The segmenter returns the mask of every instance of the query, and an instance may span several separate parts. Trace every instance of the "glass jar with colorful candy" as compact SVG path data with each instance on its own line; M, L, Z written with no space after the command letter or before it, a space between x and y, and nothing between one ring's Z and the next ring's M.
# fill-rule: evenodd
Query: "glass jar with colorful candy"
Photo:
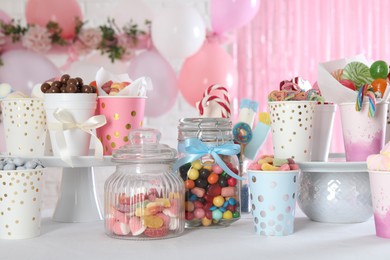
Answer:
M240 151L240 146L233 143L232 128L231 122L225 118L186 118L180 120L178 128L178 143L179 159L175 165L185 185L185 216L187 228L196 227L223 226L227 226L236 221L240 218L240 185L241 176L240 178L238 159L237 155Z
M140 129L130 132L129 137L130 144L124 146L114 151L112 161L118 164L116 170L107 180L105 184L104 204L105 208L105 231L110 237L133 240L143 240L167 238L179 236L184 230L184 185L182 180L173 170L173 164L177 158L176 150L158 142L161 136L159 131L150 129Z

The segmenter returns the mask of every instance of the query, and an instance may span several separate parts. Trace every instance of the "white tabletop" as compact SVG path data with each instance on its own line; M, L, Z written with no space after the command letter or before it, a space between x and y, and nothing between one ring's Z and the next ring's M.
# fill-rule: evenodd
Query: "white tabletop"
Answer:
M390 259L390 239L383 239L375 236L375 230L373 218L364 223L352 224L331 224L314 222L309 220L298 209L295 224L295 233L289 236L281 237L263 237L255 234L250 214L243 214L242 218L229 227L213 229L198 229L186 230L182 236L170 239L147 241L134 241L113 239L104 234L102 221L87 223L60 223L54 222L49 218L44 218L42 222L42 235L33 239L19 240L0 240L0 260L17 260L21 259L36 260L52 259L61 260L70 260L127 259L131 260L142 259L176 259L180 260L203 259L221 260L236 259L298 259L302 260L309 259Z

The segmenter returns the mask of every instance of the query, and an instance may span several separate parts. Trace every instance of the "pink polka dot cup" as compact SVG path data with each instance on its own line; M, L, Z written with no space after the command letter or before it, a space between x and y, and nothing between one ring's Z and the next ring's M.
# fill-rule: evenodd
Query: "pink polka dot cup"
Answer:
M113 150L129 143L128 135L130 131L142 127L144 116L146 98L144 97L107 96L98 96L98 103L97 114L101 114L106 116L107 124L97 129L97 135L103 145L104 155L111 155Z

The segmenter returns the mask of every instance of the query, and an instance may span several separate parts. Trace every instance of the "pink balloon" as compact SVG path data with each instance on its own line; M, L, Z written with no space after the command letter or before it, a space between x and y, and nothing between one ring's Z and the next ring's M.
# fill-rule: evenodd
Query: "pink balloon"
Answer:
M5 23L9 23L11 20L10 16L5 12L4 11L0 9L0 21L4 22Z
M82 21L82 16L80 7L77 0L28 0L26 7L26 19L28 24L34 24L39 25L45 27L49 21L57 22L63 30L61 36L66 39L70 39L74 37L76 32L75 33L76 18Z
M12 50L2 54L2 58L4 65L0 67L0 83L8 83L16 90L20 91L30 96L31 91L35 84L41 83L51 78L60 76L60 72L56 66L48 59L44 56L27 50Z
M238 28L246 24L254 18L258 11L260 6L260 0L211 0L210 5L210 15L211 23L213 31L219 34Z
M179 88L183 96L188 103L195 107L195 103L201 100L203 93L210 85L217 84L221 84L227 88L232 99L237 96L237 82L238 74L231 56L216 42L208 42L206 41L200 50L194 55L185 60L179 75Z
M172 108L176 101L178 93L178 85L176 75L172 67L157 50L153 49L144 52L132 59L128 71L129 76L134 80L140 77L146 76L151 78L153 85L153 89L147 91L148 98L146 101L145 116L153 117L157 117L165 113Z

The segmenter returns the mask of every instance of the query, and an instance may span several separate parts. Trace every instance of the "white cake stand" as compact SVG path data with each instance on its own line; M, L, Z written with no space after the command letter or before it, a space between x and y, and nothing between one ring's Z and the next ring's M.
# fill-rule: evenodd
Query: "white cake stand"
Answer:
M95 182L94 167L105 166L111 166L116 165L111 162L111 156L106 156L102 159L96 159L95 157L91 156L72 157L73 167L69 165L58 157L48 156L39 158L45 167L62 167L62 175L60 193L56 207L53 216L53 220L59 222L89 222L101 220L103 219L101 210L98 201L96 191Z

